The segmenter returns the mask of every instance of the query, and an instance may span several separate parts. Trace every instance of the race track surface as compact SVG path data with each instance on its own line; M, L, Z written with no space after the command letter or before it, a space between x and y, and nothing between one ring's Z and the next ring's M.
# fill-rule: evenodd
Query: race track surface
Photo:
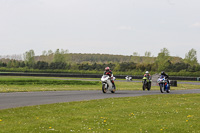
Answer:
M200 93L200 89L195 89L191 90L172 90L169 94L167 93L161 94L160 91L116 91L115 95L109 92L105 94L102 93L102 91L55 91L34 92L24 92L4 93L0 93L0 109L5 109L19 107L36 105L49 104L54 103L58 103L76 101L90 100L97 99L111 98L118 97L130 97L146 95L153 95L157 94L162 95L181 94Z

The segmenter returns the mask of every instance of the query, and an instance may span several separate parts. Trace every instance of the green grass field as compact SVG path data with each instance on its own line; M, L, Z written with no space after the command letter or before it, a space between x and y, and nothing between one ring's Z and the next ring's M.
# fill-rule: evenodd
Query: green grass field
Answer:
M167 94L165 95L157 95L122 98L112 98L100 100L96 100L75 102L51 104L47 105L34 106L0 110L0 133L25 133L29 132L34 133L59 132L68 133L72 132L95 133L109 132L114 133L130 133L134 132L139 133L188 133L200 133L200 94L191 94L181 95ZM74 80L65 80L70 78L36 77L1 77L0 78L0 92L45 91L74 90L101 90L101 82L97 81L78 81L75 77ZM142 82L122 82L116 81L117 90L142 90ZM172 87L171 90L194 89L200 89L200 85L178 84L178 87ZM152 90L159 90L159 86L152 86Z
M93 133L111 132L112 133L148 133L146 132L153 133L200 133L200 94L196 94L176 95L170 94L172 95L156 95L135 97L121 98L112 98L100 100L96 100L77 102L62 103L27 107L23 107L11 109L0 110L0 132L5 133L25 133L29 132L34 133L57 132L68 133L72 132Z
M45 77L13 77L1 76L0 79L0 92L20 92L39 91L52 91L71 90L101 90L101 84L100 79L95 79L100 81L80 81L76 79L78 78L65 78ZM115 82L118 91L119 90L142 90L142 82L119 82L117 79ZM192 89L200 89L200 85L184 84L178 84L178 87L171 87L171 90L175 90ZM159 86L152 86L151 90L159 90ZM69 79L73 79L74 80L69 80ZM86 79L89 80L91 79ZM140 81L142 80L137 80Z

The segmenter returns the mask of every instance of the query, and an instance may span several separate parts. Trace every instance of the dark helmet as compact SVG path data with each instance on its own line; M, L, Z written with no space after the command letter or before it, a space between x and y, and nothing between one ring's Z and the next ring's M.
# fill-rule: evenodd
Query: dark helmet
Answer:
M165 75L165 72L163 71L162 70L161 75Z
M110 71L110 69L111 68L107 67L106 66L105 71Z

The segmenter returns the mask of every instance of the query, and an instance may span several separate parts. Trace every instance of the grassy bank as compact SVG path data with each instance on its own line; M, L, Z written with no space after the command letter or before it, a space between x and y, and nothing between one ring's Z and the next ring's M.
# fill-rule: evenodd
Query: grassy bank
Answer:
M109 132L118 132L122 133L133 132L144 133L148 132L159 133L167 132L174 133L180 133L193 132L198 133L200 130L200 122L199 124L200 116L200 98L199 100L200 94L189 94L185 95L157 95L136 97L124 98L114 98L101 100L97 100L77 102L64 103L27 107L23 107L12 109L0 110L0 131L3 132L23 133L28 132L36 133L41 132L86 132L90 133Z

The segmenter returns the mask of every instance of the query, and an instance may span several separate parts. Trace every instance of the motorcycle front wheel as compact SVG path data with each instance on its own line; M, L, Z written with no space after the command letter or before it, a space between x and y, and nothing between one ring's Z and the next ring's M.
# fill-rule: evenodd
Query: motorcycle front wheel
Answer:
M164 85L160 84L160 90L162 94L164 91Z
M142 88L144 92L146 87L145 82L143 82L143 85Z
M102 87L102 92L105 93L107 92L107 87L106 89L105 84L103 84Z

